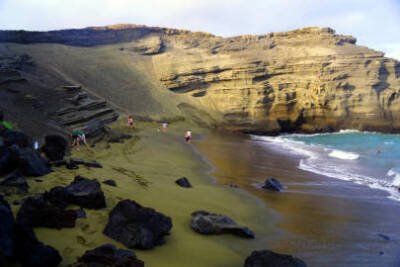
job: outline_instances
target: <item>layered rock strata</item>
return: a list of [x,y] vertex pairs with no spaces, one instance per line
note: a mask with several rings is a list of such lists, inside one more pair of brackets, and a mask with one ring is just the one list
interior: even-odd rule
[[[120,73],[109,71],[110,77],[95,77],[101,81],[127,81],[123,89],[113,88],[113,103],[126,109],[144,113],[154,111],[176,116],[185,116],[205,125],[227,128],[244,132],[263,133],[332,131],[346,128],[395,132],[400,129],[400,62],[384,57],[383,53],[356,44],[355,37],[336,34],[333,29],[313,27],[284,32],[224,38],[204,33],[196,33],[180,30],[132,25],[118,25],[114,26],[47,32],[0,31],[0,42],[27,44],[34,43],[55,43],[70,46],[95,47],[113,44],[106,50],[107,56],[126,60],[123,66],[107,59]],[[94,114],[106,112],[99,101],[94,103],[78,103],[76,108],[87,105],[101,106]],[[135,95],[133,108],[122,94]],[[84,101],[85,95],[79,94],[72,97],[70,102]],[[92,86],[89,90],[98,92],[107,100],[106,93],[103,89],[98,91]],[[84,119],[89,118],[93,112],[83,113],[78,116]],[[87,58],[104,68],[100,61],[94,61],[94,54]],[[10,73],[8,80],[22,78]],[[131,82],[139,82],[135,75],[140,75],[140,87]],[[121,76],[128,68],[131,76]],[[84,51],[97,51],[96,47]],[[70,55],[79,52],[74,48]],[[72,117],[71,122],[80,119]],[[67,125],[70,121],[62,119]],[[58,51],[67,51],[61,47]]]

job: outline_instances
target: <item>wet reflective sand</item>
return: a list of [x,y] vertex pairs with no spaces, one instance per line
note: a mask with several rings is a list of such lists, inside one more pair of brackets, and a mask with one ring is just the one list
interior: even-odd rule
[[[202,140],[194,143],[199,152],[204,155],[215,168],[212,174],[219,184],[234,184],[262,199],[266,205],[279,213],[280,218],[276,225],[285,231],[265,242],[265,248],[279,252],[293,254],[303,259],[311,266],[400,266],[400,203],[385,198],[387,193],[343,181],[310,173],[297,168],[300,159],[266,147],[265,143],[254,141],[245,136],[239,136],[217,133],[211,133]],[[274,177],[280,180],[287,188],[284,193],[268,192],[259,187],[267,177]],[[389,240],[379,234],[388,235]]]

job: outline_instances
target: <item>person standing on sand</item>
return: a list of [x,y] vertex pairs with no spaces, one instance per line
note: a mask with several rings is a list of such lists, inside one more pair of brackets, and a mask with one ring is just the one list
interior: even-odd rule
[[162,125],[162,131],[165,133],[167,129],[167,124],[168,126],[167,122],[164,122]]
[[128,117],[128,124],[129,128],[132,128],[133,126],[133,118],[130,114]]
[[88,151],[90,150],[88,144],[87,144],[85,135],[82,131],[78,130],[77,130],[73,132],[72,135],[73,140],[72,147],[77,146],[77,151],[80,151],[80,142],[82,141],[86,147]]
[[185,134],[185,138],[187,143],[190,144],[191,138],[191,132],[189,129]]

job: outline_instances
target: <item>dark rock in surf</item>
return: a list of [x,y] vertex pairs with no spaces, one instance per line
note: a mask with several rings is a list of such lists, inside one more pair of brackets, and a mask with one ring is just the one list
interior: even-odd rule
[[384,234],[380,234],[382,233],[378,234],[378,236],[382,238],[382,239],[386,241],[390,241],[392,239],[390,237]]
[[66,210],[46,201],[42,194],[34,197],[29,197],[25,199],[21,207],[18,212],[17,217],[17,222],[23,225],[27,225],[31,227],[46,227],[59,229],[64,228],[71,228],[75,226],[75,222],[77,218],[77,213],[73,210]]
[[176,183],[177,184],[182,187],[187,188],[191,188],[192,186],[189,181],[186,177],[183,177],[175,181]]
[[245,262],[244,267],[278,267],[276,266],[283,267],[307,267],[306,263],[300,259],[294,257],[290,255],[283,254],[279,254],[268,250],[263,250],[261,251],[253,251],[250,256],[246,258]]
[[86,267],[90,266],[103,267],[111,266],[128,267],[144,267],[144,262],[137,258],[133,251],[128,250],[116,249],[112,244],[107,244],[91,250],[86,251],[84,255],[79,258],[77,262],[71,265],[71,267]]
[[280,192],[284,189],[280,182],[277,179],[273,178],[268,178],[265,182],[263,186],[262,186],[263,188],[268,190]]
[[20,261],[22,267],[56,267],[61,263],[62,259],[58,251],[52,247],[45,245],[37,239],[33,230],[31,227],[17,223],[15,225],[15,242],[16,244],[14,252],[14,257]]
[[63,160],[64,156],[68,147],[68,143],[66,139],[61,136],[57,135],[49,135],[45,137],[45,143],[42,149],[48,159],[52,161],[58,161]]
[[158,212],[151,208],[143,207],[135,201],[128,200],[124,200],[119,202],[109,214],[109,221],[103,233],[109,237],[122,243],[129,248],[150,249],[157,245],[160,245],[164,243],[164,236],[169,234],[172,227],[172,222],[171,218]]
[[108,184],[107,185],[116,187],[117,185],[115,181],[111,179],[103,181],[104,184]]
[[197,211],[192,213],[192,218],[190,226],[195,231],[201,234],[209,235],[222,234],[231,234],[236,235],[247,238],[254,238],[255,236],[253,232],[249,228],[245,227],[238,226],[234,220],[229,217],[222,215],[215,214],[204,211]]

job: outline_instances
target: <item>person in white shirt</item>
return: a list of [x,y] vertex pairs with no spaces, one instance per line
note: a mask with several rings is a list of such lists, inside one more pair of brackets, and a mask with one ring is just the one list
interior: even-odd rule
[[189,143],[190,143],[191,137],[191,132],[192,131],[188,130],[185,135],[186,142]]
[[166,132],[167,128],[167,124],[168,126],[167,122],[164,122],[162,125],[162,131],[165,132]]

